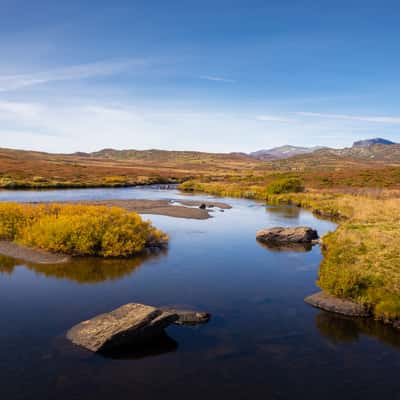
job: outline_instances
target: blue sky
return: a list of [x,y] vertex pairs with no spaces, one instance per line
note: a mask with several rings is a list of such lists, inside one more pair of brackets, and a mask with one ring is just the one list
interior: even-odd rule
[[120,0],[108,1],[0,0],[0,146],[56,152],[91,151],[106,147],[147,149],[152,148],[222,152],[249,151],[286,144],[343,147],[358,139],[379,136],[400,142],[400,23],[400,3],[396,1],[255,0],[151,1]]

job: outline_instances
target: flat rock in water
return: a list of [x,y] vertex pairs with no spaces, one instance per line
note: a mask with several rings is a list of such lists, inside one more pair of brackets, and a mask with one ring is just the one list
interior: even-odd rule
[[178,319],[177,314],[150,306],[136,303],[130,303],[120,307],[109,313],[99,315],[89,320],[80,323],[69,330],[66,337],[75,344],[94,352],[107,351],[137,342],[144,341],[150,338],[161,334],[165,327],[166,327]]
[[208,322],[211,317],[209,313],[189,310],[182,310],[170,308],[162,308],[162,310],[176,314],[178,318],[172,323],[179,325],[195,325],[204,323]]
[[267,243],[279,244],[282,243],[312,243],[319,238],[317,231],[309,227],[305,227],[276,227],[257,231],[256,235],[256,239],[262,242]]
[[151,306],[135,303],[129,303],[118,308],[108,313],[99,315],[89,320],[81,322],[72,328],[67,332],[67,338],[75,344],[94,352],[106,352],[132,345],[143,343],[162,335],[166,327],[171,324],[184,325],[193,325],[207,322],[210,318],[210,314],[204,312],[174,309],[170,308],[158,308]]
[[304,300],[306,303],[318,308],[328,311],[340,314],[349,316],[362,317],[366,317],[371,314],[361,305],[352,301],[338,298],[324,292],[319,292],[305,298]]

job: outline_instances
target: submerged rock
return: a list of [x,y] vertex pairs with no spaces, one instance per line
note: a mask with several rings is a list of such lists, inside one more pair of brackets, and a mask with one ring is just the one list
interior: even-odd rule
[[208,322],[211,316],[209,313],[196,311],[165,308],[162,308],[162,310],[176,314],[178,318],[172,323],[179,325],[193,325],[200,324]]
[[280,244],[293,243],[312,243],[319,238],[317,231],[309,227],[273,227],[275,228],[266,229],[257,231],[256,235],[256,239],[264,243]]
[[108,352],[125,347],[146,342],[163,334],[166,327],[173,323],[180,325],[191,325],[209,321],[210,315],[206,313],[191,311],[183,311],[165,308],[158,308],[151,306],[135,303],[129,303],[118,308],[108,313],[99,315],[89,320],[81,322],[72,328],[67,332],[67,338],[75,344],[94,352]]
[[328,311],[344,315],[356,317],[367,317],[371,314],[366,310],[364,306],[349,300],[341,299],[333,296],[322,291],[307,297],[304,300],[306,303],[318,308]]

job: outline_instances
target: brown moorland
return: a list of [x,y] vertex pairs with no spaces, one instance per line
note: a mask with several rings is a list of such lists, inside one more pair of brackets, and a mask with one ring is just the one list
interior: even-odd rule
[[123,186],[158,183],[179,182],[195,176],[212,175],[217,176],[251,170],[259,165],[259,162],[248,157],[240,155],[216,154],[189,152],[173,152],[153,150],[145,151],[130,151],[126,157],[124,151],[118,152],[111,157],[108,151],[89,154],[82,153],[70,154],[53,154],[40,152],[6,149],[0,149],[0,187],[7,188],[85,187]]
[[232,183],[262,185],[283,177],[294,177],[302,179],[307,187],[323,189],[338,188],[400,188],[400,147],[396,146],[375,145],[369,150],[344,149],[340,150],[322,149],[311,154],[301,155],[285,159],[266,161],[257,160],[243,154],[224,154],[181,151],[145,150],[120,150],[106,149],[92,153],[59,154],[7,149],[0,149],[0,188],[103,187],[128,186],[158,183],[177,183],[196,178],[206,181],[216,181]]

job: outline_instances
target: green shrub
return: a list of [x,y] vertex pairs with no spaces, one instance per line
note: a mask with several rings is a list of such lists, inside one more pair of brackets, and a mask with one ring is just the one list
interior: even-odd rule
[[377,303],[375,307],[375,316],[380,319],[384,320],[386,322],[394,321],[400,318],[400,297],[392,294],[388,294],[382,298],[382,300]]
[[179,189],[183,191],[194,191],[196,186],[194,181],[190,180],[183,182],[179,185]]
[[270,183],[267,187],[267,194],[275,194],[290,193],[294,193],[303,192],[304,188],[303,184],[301,180],[297,178],[281,178],[283,179],[276,180]]

